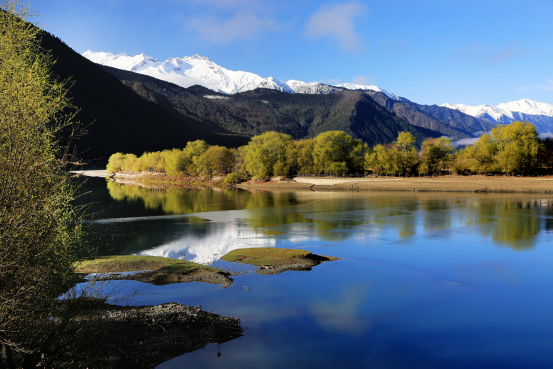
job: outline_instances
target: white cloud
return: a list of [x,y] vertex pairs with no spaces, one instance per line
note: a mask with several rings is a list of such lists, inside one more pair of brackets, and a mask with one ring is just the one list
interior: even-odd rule
[[480,42],[473,42],[475,43],[458,48],[455,52],[455,59],[467,63],[473,63],[487,65],[489,66],[502,64],[503,63],[517,55],[523,52],[518,45],[514,43],[502,49],[497,49],[494,45],[484,44]]
[[224,44],[239,40],[251,40],[260,38],[264,32],[278,29],[277,21],[270,17],[261,17],[253,12],[240,12],[235,14],[232,18],[225,20],[212,16],[204,18],[197,18],[189,19],[187,23],[188,28],[199,34],[202,39],[213,43]]
[[537,85],[531,86],[533,85],[524,85],[517,88],[518,91],[523,91],[521,92],[530,91],[553,91],[553,79],[549,79],[542,83]]
[[452,145],[458,147],[456,146],[460,146],[473,145],[479,138],[479,137],[477,138],[470,138],[462,139],[452,142]]
[[371,85],[375,84],[374,79],[373,77],[369,76],[356,76],[352,79],[352,83],[362,85]]
[[342,49],[352,52],[357,52],[363,49],[359,36],[355,30],[355,25],[354,18],[366,14],[369,9],[367,6],[359,2],[347,2],[347,3],[323,5],[313,14],[307,22],[304,34],[311,39],[330,38],[338,41]]

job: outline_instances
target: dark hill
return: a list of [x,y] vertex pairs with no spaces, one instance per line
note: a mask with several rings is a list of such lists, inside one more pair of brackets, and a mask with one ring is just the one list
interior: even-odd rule
[[185,117],[192,117],[203,123],[197,126],[197,130],[239,133],[247,135],[255,135],[270,131],[276,131],[289,134],[296,139],[315,137],[319,133],[331,130],[341,130],[372,145],[380,143],[389,143],[395,140],[399,131],[407,131],[412,133],[420,143],[426,137],[438,137],[442,135],[435,131],[411,125],[374,101],[370,96],[360,91],[342,91],[326,95],[290,94],[268,89],[259,89],[233,95],[227,95],[215,92],[200,86],[193,86],[187,89],[147,76],[108,67],[101,67],[114,75],[139,95]]
[[87,127],[87,134],[74,143],[82,159],[104,163],[111,154],[118,151],[139,154],[145,151],[154,151],[176,147],[183,148],[189,140],[204,139],[213,144],[223,144],[229,146],[243,145],[249,138],[216,134],[206,134],[194,129],[201,123],[192,117],[176,116],[161,106],[140,97],[116,78],[74,51],[58,38],[46,32],[41,32],[41,45],[46,50],[50,50],[57,61],[53,72],[63,80],[69,80],[73,83],[69,94],[74,105],[80,109],[77,120]]

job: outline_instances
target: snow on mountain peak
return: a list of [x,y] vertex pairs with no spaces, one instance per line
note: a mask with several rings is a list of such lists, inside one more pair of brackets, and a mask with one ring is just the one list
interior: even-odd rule
[[351,83],[345,83],[341,84],[335,85],[337,87],[341,87],[345,89],[353,90],[372,91],[381,92],[383,93],[390,98],[396,100],[401,100],[405,99],[399,96],[389,92],[374,85],[363,85]]
[[502,103],[496,106],[490,105],[469,106],[462,104],[450,104],[446,103],[439,106],[460,111],[468,115],[493,123],[508,124],[514,121],[527,121],[534,124],[540,133],[551,132],[553,125],[553,105],[545,103],[533,101],[529,99],[523,99],[506,103]]
[[381,89],[376,86],[367,86],[348,84],[334,86],[318,82],[312,82],[308,83],[296,80],[282,81],[272,77],[264,78],[252,73],[240,71],[232,71],[218,65],[207,57],[196,54],[190,57],[186,56],[182,58],[170,58],[163,62],[143,54],[132,56],[125,53],[114,55],[110,53],[86,51],[83,56],[95,63],[147,75],[176,84],[184,88],[194,85],[201,85],[212,90],[232,94],[261,88],[274,89],[289,93],[316,94],[327,94],[347,89],[360,90],[371,90],[383,92],[391,98],[399,100],[403,99],[398,96]]

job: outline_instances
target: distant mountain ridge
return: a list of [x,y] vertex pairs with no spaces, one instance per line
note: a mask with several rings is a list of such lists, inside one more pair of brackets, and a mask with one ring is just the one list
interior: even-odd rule
[[116,55],[104,52],[93,52],[89,50],[83,53],[84,57],[98,64],[146,75],[187,88],[197,84],[212,90],[229,94],[233,94],[262,88],[271,89],[289,93],[312,94],[326,94],[346,90],[358,90],[382,92],[391,98],[399,100],[403,98],[372,85],[349,84],[331,85],[318,82],[305,82],[296,80],[282,81],[271,77],[265,78],[253,73],[241,71],[232,71],[220,66],[208,58],[197,54],[190,57],[186,56],[182,58],[170,58],[163,62],[143,54],[132,56],[125,53],[121,53]]
[[526,99],[522,99],[517,101],[513,101],[508,103],[502,103],[496,106],[488,105],[471,106],[463,104],[450,104],[446,103],[439,106],[458,111],[463,113],[494,124],[508,124],[514,121],[527,121],[536,125],[538,131],[543,133],[547,132],[551,133],[553,130],[553,105]]
[[273,89],[260,88],[231,95],[216,92],[199,85],[186,88],[145,75],[105,66],[101,67],[112,74],[137,94],[169,111],[176,117],[184,119],[195,119],[198,123],[193,127],[200,132],[217,132],[224,134],[258,135],[268,131],[274,131],[289,134],[295,139],[312,138],[325,131],[340,130],[364,141],[370,145],[392,143],[397,137],[398,132],[403,131],[411,132],[420,144],[427,137],[440,137],[441,133],[425,128],[413,126],[377,103],[363,91],[342,90],[331,94],[292,94]]

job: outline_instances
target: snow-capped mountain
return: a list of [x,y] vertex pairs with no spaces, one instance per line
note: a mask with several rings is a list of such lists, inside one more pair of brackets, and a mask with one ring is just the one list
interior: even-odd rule
[[374,86],[350,84],[330,85],[318,82],[312,82],[308,83],[296,80],[282,81],[272,77],[264,78],[253,73],[241,71],[232,71],[222,67],[206,57],[196,55],[180,58],[170,58],[163,62],[143,54],[132,56],[125,53],[115,54],[101,52],[93,52],[89,50],[82,55],[95,63],[146,75],[176,84],[185,88],[194,85],[200,85],[215,91],[231,94],[262,88],[274,89],[289,93],[316,94],[327,94],[347,89],[352,90],[369,90],[382,92],[391,98],[401,101],[403,98]]
[[353,90],[362,90],[366,91],[368,90],[372,91],[381,92],[383,93],[390,98],[395,100],[402,101],[410,101],[407,99],[399,96],[389,92],[374,85],[362,85],[350,83],[342,83],[344,84],[339,84],[334,86],[339,87],[346,89]]
[[492,123],[508,124],[514,121],[527,121],[535,125],[539,132],[545,133],[553,131],[553,105],[534,101],[527,99],[520,100],[507,103],[502,103],[496,106],[490,105],[469,106],[462,104],[450,104],[446,103],[439,106],[461,111],[461,112]]

